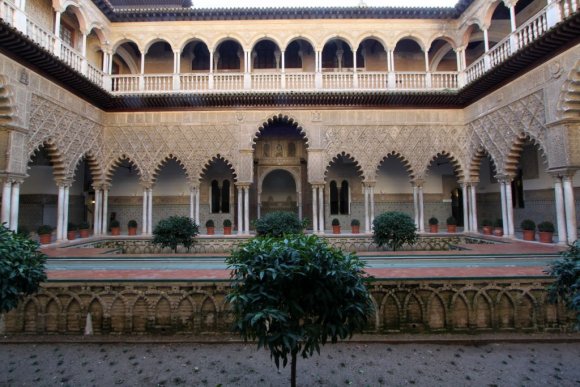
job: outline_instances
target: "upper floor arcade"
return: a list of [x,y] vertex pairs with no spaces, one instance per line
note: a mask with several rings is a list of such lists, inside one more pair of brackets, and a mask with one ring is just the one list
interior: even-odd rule
[[532,46],[553,28],[578,14],[578,2],[574,0],[534,0],[504,1],[475,0],[456,18],[436,18],[418,13],[411,19],[357,19],[341,20],[323,19],[283,20],[268,18],[256,20],[230,20],[113,22],[94,4],[85,0],[74,1],[26,0],[1,0],[0,15],[4,21],[43,49],[86,78],[105,93],[112,96],[127,96],[145,94],[209,94],[213,93],[302,91],[306,92],[335,91],[434,92],[451,93],[460,91]]

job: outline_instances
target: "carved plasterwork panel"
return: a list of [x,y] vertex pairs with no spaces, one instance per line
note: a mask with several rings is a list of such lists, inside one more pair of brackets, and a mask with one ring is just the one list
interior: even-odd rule
[[[470,149],[474,150],[482,145],[493,159],[498,169],[498,173],[506,173],[506,165],[514,162],[510,158],[510,152],[518,139],[528,136],[538,144],[542,154],[549,153],[550,144],[546,140],[545,109],[542,91],[538,91],[473,121],[467,124],[474,135]],[[556,152],[566,152],[563,148]]]
[[415,177],[420,178],[426,174],[431,160],[439,154],[444,152],[451,155],[458,164],[458,174],[462,175],[469,156],[467,146],[470,137],[464,126],[430,126],[418,125],[410,126],[395,125],[393,126],[342,126],[326,127],[325,132],[325,140],[326,156],[323,167],[325,169],[336,155],[344,153],[349,155],[359,163],[365,180],[373,181],[377,170],[383,158],[394,152],[409,163]]
[[121,127],[107,128],[105,134],[107,168],[109,172],[113,167],[114,162],[125,155],[137,165],[141,174],[141,180],[145,182],[152,181],[156,170],[171,154],[184,168],[191,183],[197,182],[201,175],[205,164],[209,163],[218,154],[231,164],[239,176],[240,172],[237,129],[229,127],[220,127],[213,125],[161,125],[159,126]]
[[[88,153],[94,158],[97,164],[102,165],[103,156],[102,126],[97,123],[61,106],[54,102],[33,94],[31,97],[30,110],[29,131],[25,146],[25,153],[28,158],[32,157],[34,151],[45,143],[50,143],[53,149],[59,152],[58,163],[55,167],[55,179],[60,180],[72,180],[78,160]],[[93,176],[94,180],[99,180],[102,176]]]

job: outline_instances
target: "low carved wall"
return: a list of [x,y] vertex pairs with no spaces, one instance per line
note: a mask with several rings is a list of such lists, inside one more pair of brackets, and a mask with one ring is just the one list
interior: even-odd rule
[[[11,334],[83,334],[87,315],[90,311],[95,334],[184,333],[198,335],[230,332],[233,318],[229,305],[225,300],[230,282],[161,282],[81,283],[52,282],[44,284],[42,291],[20,303],[19,307],[6,315],[6,333]],[[429,280],[375,281],[370,289],[376,308],[367,330],[376,333],[399,332],[472,332],[496,330],[504,331],[534,331],[567,330],[573,326],[573,317],[560,305],[549,304],[546,299],[546,287],[551,280],[518,278],[497,280]]]
[[[169,247],[164,249],[151,244],[151,238],[140,237],[126,239],[114,238],[106,239],[83,243],[82,240],[71,246],[78,247],[88,247],[114,249],[126,254],[148,254],[173,253]],[[467,237],[460,234],[440,236],[421,236],[413,246],[404,245],[400,250],[427,251],[458,249],[457,245],[464,245],[484,243],[502,243],[481,238]],[[347,236],[331,235],[324,236],[329,244],[344,251],[355,251],[362,252],[385,251],[389,248],[385,246],[380,248],[372,242],[372,237],[363,234]],[[190,249],[189,253],[229,253],[241,243],[247,241],[249,237],[203,237],[196,238],[194,246]],[[178,253],[187,253],[187,250],[182,246],[178,246]]]

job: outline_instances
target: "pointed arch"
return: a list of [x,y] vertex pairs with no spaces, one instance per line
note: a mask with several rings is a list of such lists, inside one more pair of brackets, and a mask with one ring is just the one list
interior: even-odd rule
[[438,158],[443,157],[447,159],[451,165],[454,172],[458,179],[459,180],[463,180],[465,176],[465,171],[459,160],[459,158],[455,157],[453,153],[443,150],[434,155],[429,161],[428,165],[426,167],[424,176],[427,176],[431,167],[435,162]]
[[30,161],[31,163],[36,152],[40,151],[40,148],[44,148],[52,165],[54,178],[56,182],[60,182],[66,180],[68,176],[63,154],[61,152],[57,147],[56,143],[53,138],[48,138],[34,147],[32,151],[28,156],[29,157],[28,170],[30,167]]
[[217,155],[213,157],[205,163],[200,174],[199,179],[200,180],[204,178],[207,174],[209,169],[215,164],[220,162],[225,164],[230,170],[232,174],[234,181],[237,181],[237,174],[235,169],[232,163],[227,159],[219,154],[217,154]]
[[69,177],[70,180],[74,180],[77,168],[82,161],[85,161],[91,174],[93,181],[98,181],[103,179],[103,171],[99,162],[93,152],[94,151],[89,151],[80,155],[74,162],[70,169],[68,178]]
[[340,162],[345,159],[351,161],[354,165],[357,175],[363,180],[365,180],[364,172],[359,162],[349,153],[343,151],[334,156],[326,163],[326,167],[324,173],[325,178],[328,173],[330,167],[335,164]]
[[487,150],[484,146],[479,146],[474,154],[471,159],[469,167],[467,176],[471,181],[475,181],[479,180],[480,174],[481,163],[484,158],[489,157],[492,164],[492,168],[496,173],[493,175],[497,174],[497,165],[494,158]]
[[375,170],[375,173],[381,168],[387,159],[392,158],[399,161],[409,176],[410,180],[413,180],[416,176],[415,172],[410,162],[404,155],[397,151],[393,150],[381,159],[378,164]]
[[170,153],[164,157],[157,163],[153,172],[151,175],[151,181],[154,183],[158,178],[160,171],[166,166],[169,161],[175,161],[181,168],[184,172],[187,180],[191,179],[190,178],[190,174],[181,158],[173,153]]
[[506,174],[513,175],[517,174],[517,169],[523,149],[525,144],[528,143],[537,147],[544,165],[547,170],[548,164],[547,154],[542,144],[532,135],[528,133],[521,132],[514,140],[504,161],[503,170]]
[[112,160],[105,168],[104,172],[104,179],[106,184],[111,184],[112,179],[116,169],[122,166],[122,164],[125,160],[129,164],[130,168],[134,168],[138,175],[143,179],[143,174],[138,164],[133,157],[126,154],[122,154]]

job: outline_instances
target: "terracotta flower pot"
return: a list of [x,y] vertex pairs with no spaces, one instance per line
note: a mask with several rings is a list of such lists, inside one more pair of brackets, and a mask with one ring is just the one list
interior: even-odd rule
[[41,244],[49,244],[51,243],[52,235],[50,234],[40,234],[39,236],[39,240]]
[[224,235],[231,235],[232,231],[232,227],[230,226],[224,226]]
[[554,232],[539,232],[539,238],[540,242],[545,243],[552,243],[553,233]]
[[332,228],[333,234],[340,234],[341,230],[340,232],[340,225],[336,226],[333,225]]
[[534,241],[535,239],[535,230],[523,230],[523,240],[528,241]]
[[493,229],[493,235],[496,236],[500,237],[503,236],[503,228],[497,228],[497,227]]
[[430,234],[431,233],[438,233],[438,225],[429,225]]
[[447,225],[447,232],[450,233],[456,233],[457,229],[457,226],[455,225]]
[[79,230],[80,238],[85,238],[89,237],[89,229],[81,229]]
[[111,229],[111,235],[115,236],[119,236],[120,234],[120,227],[114,227],[112,228]]
[[482,233],[485,235],[492,235],[492,230],[493,230],[491,226],[483,226],[482,229]]
[[360,233],[360,225],[352,225],[351,228],[353,234],[357,234]]
[[76,231],[68,231],[67,234],[67,238],[68,240],[72,240],[76,239]]
[[207,227],[207,235],[214,235],[215,233],[215,227]]
[[137,235],[137,228],[135,227],[129,227],[128,230],[128,235],[133,236]]

